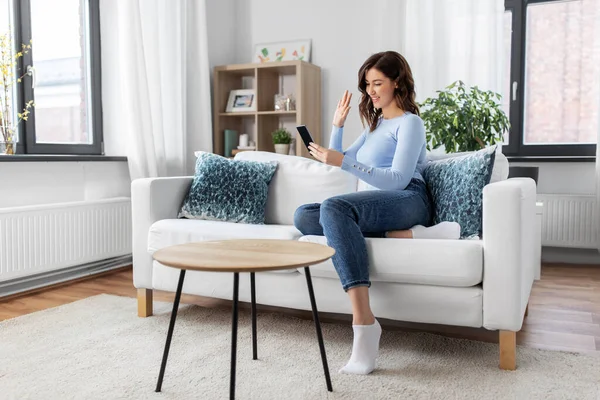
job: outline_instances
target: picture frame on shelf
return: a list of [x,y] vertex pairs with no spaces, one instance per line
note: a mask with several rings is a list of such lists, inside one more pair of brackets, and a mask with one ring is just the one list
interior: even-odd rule
[[230,90],[229,96],[226,108],[226,112],[247,112],[256,111],[256,92],[252,89],[241,89],[239,90]]
[[252,63],[279,62],[283,61],[300,60],[310,62],[311,54],[311,39],[302,39],[298,40],[255,44]]

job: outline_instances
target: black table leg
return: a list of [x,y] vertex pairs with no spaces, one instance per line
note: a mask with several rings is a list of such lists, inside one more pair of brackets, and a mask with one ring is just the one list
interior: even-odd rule
[[252,329],[252,334],[253,356],[253,360],[257,360],[257,339],[256,316],[256,304],[255,281],[255,273],[251,271],[250,275],[251,285],[251,307]]
[[332,386],[329,371],[326,355],[320,323],[313,289],[310,271],[309,267],[305,267],[305,274],[311,303],[312,311],[316,329],[322,361],[326,382],[327,388],[329,392],[332,392]]
[[234,273],[233,296],[232,328],[232,339],[231,358],[230,381],[230,399],[234,400],[235,396],[235,387],[236,365],[237,341],[238,315],[238,303],[239,281],[239,273]]
[[180,275],[176,293],[171,317],[165,346],[159,376],[155,392],[161,392],[162,383],[166,366],[169,351],[176,318],[179,304],[186,270],[182,268]]

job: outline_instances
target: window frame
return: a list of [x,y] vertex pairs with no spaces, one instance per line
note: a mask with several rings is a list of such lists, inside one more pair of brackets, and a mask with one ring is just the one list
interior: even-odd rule
[[[49,155],[104,155],[102,115],[101,64],[100,18],[99,0],[85,0],[88,4],[89,15],[88,26],[89,38],[88,36],[90,74],[89,79],[90,95],[92,119],[92,136],[93,142],[89,144],[36,143],[35,124],[35,107],[32,108],[28,120],[21,123],[18,130],[18,144],[16,150],[16,154]],[[13,32],[15,45],[19,47],[21,43],[29,43],[32,37],[31,28],[31,7],[30,0],[12,0],[13,14]],[[22,111],[27,101],[34,100],[34,89],[29,85],[20,85],[17,95],[17,109]],[[30,52],[19,59],[17,66],[20,71],[24,71],[24,65],[32,65],[32,54],[35,50],[35,43]]]
[[[524,89],[526,69],[526,54],[527,10],[529,4],[561,2],[565,0],[505,0],[505,11],[512,10],[512,23],[510,81],[510,117],[509,144],[503,146],[502,151],[505,155],[515,157],[551,157],[595,158],[596,152],[596,144],[524,144],[525,91]],[[515,82],[517,86],[516,97],[513,93]]]

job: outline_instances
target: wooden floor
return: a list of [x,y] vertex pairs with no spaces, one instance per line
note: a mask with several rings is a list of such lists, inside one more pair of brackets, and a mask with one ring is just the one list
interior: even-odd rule
[[[588,353],[600,354],[600,266],[548,265],[542,267],[542,279],[535,282],[529,305],[529,314],[525,320],[523,328],[517,335],[517,344],[525,346]],[[102,293],[124,296],[136,297],[136,290],[132,284],[132,273],[131,266],[117,271],[57,287],[48,288],[37,292],[10,298],[0,302],[0,321],[60,305]],[[409,323],[382,320],[383,329],[392,329],[433,332],[450,336],[492,342],[498,342],[498,333],[480,329]],[[230,307],[230,301],[183,295],[181,301],[208,307]],[[259,310],[266,312],[282,312],[302,318],[311,319],[313,315],[309,312],[263,306],[258,306]],[[350,316],[324,313],[322,318],[323,322],[350,322]],[[174,294],[154,291],[154,300],[173,302]],[[249,304],[243,304],[240,308],[247,308]]]

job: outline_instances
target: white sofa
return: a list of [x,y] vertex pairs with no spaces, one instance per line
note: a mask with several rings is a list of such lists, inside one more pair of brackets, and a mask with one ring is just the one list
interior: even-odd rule
[[[500,368],[516,369],[515,333],[521,329],[533,281],[540,264],[539,254],[540,240],[536,231],[536,188],[533,180],[526,178],[507,179],[508,164],[504,156],[498,152],[492,180],[483,190],[483,232],[481,240],[420,240],[367,238],[372,286],[370,292],[372,309],[378,318],[424,323],[486,328],[500,333]],[[178,219],[177,215],[193,177],[152,178],[135,180],[132,185],[133,229],[133,282],[138,291],[138,309],[140,317],[152,315],[152,289],[176,292],[179,271],[162,265],[152,259],[152,252],[167,246],[189,242],[235,238],[287,239],[326,243],[325,238],[318,236],[303,236],[293,225],[294,210],[301,204],[322,201],[329,197],[358,190],[357,179],[345,171],[306,158],[263,152],[244,152],[236,154],[236,159],[255,160],[277,160],[279,165],[269,187],[265,226],[199,220]],[[311,309],[302,268],[290,271],[256,274],[257,303],[306,310]],[[319,312],[351,313],[350,302],[340,283],[331,260],[311,267],[314,288]],[[188,271],[182,293],[225,299],[232,299],[232,274]],[[250,301],[249,274],[241,274],[239,301]]]

